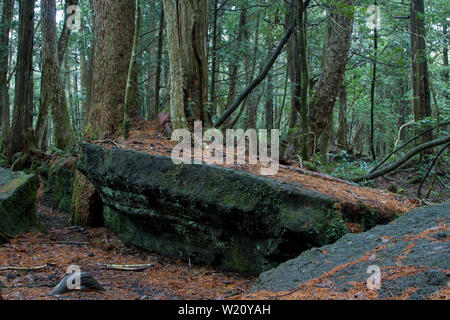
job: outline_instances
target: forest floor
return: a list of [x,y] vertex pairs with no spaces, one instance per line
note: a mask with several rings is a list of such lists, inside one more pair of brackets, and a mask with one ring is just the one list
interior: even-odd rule
[[[9,244],[0,245],[0,296],[8,300],[157,300],[226,299],[234,295],[246,292],[255,282],[256,278],[246,278],[233,274],[221,272],[210,267],[197,266],[184,262],[162,257],[136,248],[127,247],[116,237],[103,228],[88,229],[70,226],[68,214],[57,212],[46,207],[38,206],[38,215],[44,223],[47,233],[27,233],[12,239]],[[67,268],[71,265],[79,266],[82,271],[90,273],[107,291],[99,292],[91,290],[72,291],[59,296],[48,296],[51,290],[65,277]],[[106,264],[129,265],[153,264],[146,271],[126,271],[106,270]],[[30,269],[26,270],[2,270],[8,267]]]

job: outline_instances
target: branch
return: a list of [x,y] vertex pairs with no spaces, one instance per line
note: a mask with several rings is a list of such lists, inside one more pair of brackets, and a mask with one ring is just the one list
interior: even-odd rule
[[406,162],[414,156],[424,150],[432,147],[448,143],[450,142],[450,134],[441,138],[433,140],[418,146],[413,149],[406,154],[400,159],[385,168],[365,176],[352,179],[352,181],[356,182],[360,182],[364,180],[372,180],[379,177],[384,175],[396,169]]
[[375,167],[369,171],[369,173],[373,173],[374,172],[386,162],[390,157],[396,153],[401,150],[409,144],[414,141],[426,134],[442,126],[445,126],[450,124],[450,121],[447,121],[447,122],[440,124],[439,125],[432,128],[430,128],[424,131],[420,134],[419,135],[412,138],[400,147],[397,149],[393,151],[388,155]]
[[278,57],[281,53],[283,49],[293,32],[293,26],[290,26],[286,32],[283,38],[278,45],[275,50],[270,59],[267,63],[264,68],[258,76],[258,77],[254,79],[246,89],[241,94],[235,101],[224,113],[214,125],[214,128],[219,128],[227,119],[239,106],[245,99],[265,78]]

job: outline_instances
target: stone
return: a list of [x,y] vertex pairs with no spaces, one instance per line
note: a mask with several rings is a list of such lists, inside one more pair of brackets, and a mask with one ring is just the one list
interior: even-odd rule
[[[202,164],[184,165],[174,165],[170,158],[130,150],[116,149],[109,150],[96,145],[85,143],[82,148],[78,169],[94,186],[102,200],[105,225],[125,242],[165,256],[190,260],[194,262],[217,265],[226,270],[249,274],[258,274],[283,262],[314,246],[320,246],[335,241],[347,232],[341,213],[334,208],[337,200],[313,191],[300,190],[292,185],[280,181],[222,167]],[[396,217],[383,215],[385,223]],[[373,220],[377,221],[377,213],[372,211]]]
[[[37,218],[35,210],[36,194],[39,187],[39,178],[35,175],[29,175],[22,172],[13,172],[8,169],[0,168],[0,231],[9,236],[14,236],[26,231],[30,231],[35,228],[39,228],[39,224]],[[0,237],[0,241],[4,238]]]
[[[334,283],[333,290],[344,293],[349,283],[356,283],[365,284],[370,275],[368,271],[370,266],[378,266],[381,271],[381,287],[378,291],[379,299],[400,297],[406,290],[417,289],[410,299],[425,299],[445,288],[450,278],[448,270],[448,263],[450,259],[450,252],[448,243],[445,238],[436,241],[434,236],[444,231],[450,223],[450,201],[440,205],[428,206],[411,211],[404,216],[386,225],[380,225],[367,232],[356,234],[348,234],[333,244],[327,245],[321,248],[329,253],[325,259],[333,264],[326,263],[322,257],[316,254],[317,250],[311,249],[269,271],[262,273],[254,287],[249,291],[253,293],[265,291],[276,292],[283,292],[295,289],[300,285],[329,273],[325,281],[330,281]],[[380,245],[379,238],[388,237],[390,241]],[[430,250],[437,246],[445,247],[441,250]],[[413,245],[413,250],[407,249]],[[330,273],[333,269],[338,270]]]

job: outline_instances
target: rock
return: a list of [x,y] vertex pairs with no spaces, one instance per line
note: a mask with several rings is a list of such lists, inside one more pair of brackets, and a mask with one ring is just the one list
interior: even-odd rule
[[[247,173],[217,166],[203,165],[174,165],[170,158],[122,149],[107,150],[95,145],[83,144],[78,168],[96,188],[103,202],[105,225],[127,243],[167,256],[203,263],[219,265],[224,269],[249,274],[258,274],[296,256],[304,250],[335,241],[347,232],[341,213],[335,209],[336,200],[316,192],[296,188],[292,185],[268,178],[264,178]],[[371,212],[371,221],[377,221],[377,212]],[[383,215],[385,223],[395,217]]]
[[[359,234],[348,234],[333,244],[322,247],[328,254],[324,256],[314,249],[304,252],[296,258],[285,262],[276,268],[261,274],[255,286],[250,291],[254,293],[261,291],[282,292],[294,289],[299,285],[320,277],[329,272],[332,273],[321,281],[330,281],[334,283],[333,290],[344,292],[353,287],[348,283],[356,283],[365,284],[370,275],[367,271],[369,266],[377,266],[381,269],[381,289],[377,290],[379,298],[393,298],[398,297],[412,288],[419,289],[411,295],[410,299],[424,299],[446,287],[450,277],[448,266],[450,259],[450,249],[445,237],[438,240],[434,236],[444,231],[450,223],[450,201],[441,205],[424,207],[413,211],[395,221],[383,226],[378,226],[369,231]],[[383,243],[379,239],[389,238],[390,241]],[[437,251],[436,247],[444,247]]]
[[[28,175],[22,172],[13,172],[8,169],[0,168],[0,231],[9,236],[13,236],[26,231],[30,231],[34,227],[38,227],[37,219],[35,209],[36,195],[39,185],[39,178],[35,175]],[[0,241],[2,241],[3,237],[0,237]]]
[[80,172],[76,169],[75,174],[73,188],[71,203],[71,222],[76,225],[82,225],[94,227],[103,226],[103,203],[97,191],[90,181]]
[[73,185],[75,170],[75,158],[63,158],[56,161],[45,161],[41,168],[40,173],[43,180],[43,191],[41,199],[41,204],[62,212],[69,213],[71,208],[71,204]]

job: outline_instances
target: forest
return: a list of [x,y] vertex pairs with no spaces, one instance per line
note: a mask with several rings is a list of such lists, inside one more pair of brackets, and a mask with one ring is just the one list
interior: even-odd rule
[[[450,138],[449,45],[450,4],[444,0],[1,0],[0,37],[0,300],[71,299],[209,300],[410,299],[450,299],[448,238],[450,218]],[[267,165],[278,170],[268,176],[263,173]],[[182,157],[184,163],[174,161],[175,149]]]

